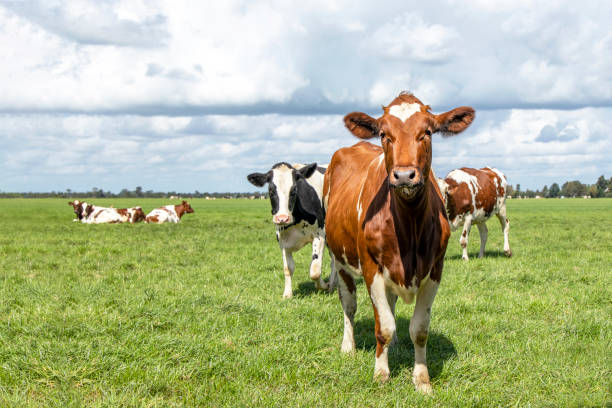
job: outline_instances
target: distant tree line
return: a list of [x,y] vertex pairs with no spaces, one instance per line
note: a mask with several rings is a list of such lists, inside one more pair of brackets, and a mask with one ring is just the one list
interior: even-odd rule
[[565,182],[561,187],[556,183],[551,184],[550,187],[545,185],[541,190],[532,190],[528,189],[524,191],[521,190],[520,184],[517,184],[516,187],[508,186],[507,196],[515,198],[521,197],[532,198],[538,197],[547,198],[574,197],[582,197],[586,196],[594,198],[600,198],[605,197],[612,198],[612,176],[608,179],[602,174],[597,180],[595,184],[584,184],[577,180]]
[[194,192],[178,192],[174,191],[162,192],[156,192],[152,190],[148,190],[144,191],[142,187],[138,186],[133,191],[126,188],[122,189],[119,193],[115,193],[94,187],[89,191],[78,192],[67,189],[63,191],[39,192],[4,192],[0,191],[0,198],[67,198],[74,199],[97,198],[169,198],[173,197],[188,198],[249,198],[258,199],[262,197],[267,198],[268,192],[244,192],[240,193],[232,192],[200,192],[197,190]]
[[[268,198],[268,192],[198,192],[178,192],[174,191],[164,192],[156,192],[152,190],[144,191],[141,186],[137,186],[134,190],[124,189],[117,193],[93,187],[91,191],[78,192],[68,189],[64,191],[38,192],[20,192],[16,193],[0,191],[0,198],[129,198],[169,198],[173,197],[188,198],[251,198],[255,199]],[[593,185],[584,184],[577,180],[565,182],[561,187],[556,183],[534,191],[529,189],[522,191],[519,183],[514,187],[510,184],[507,189],[507,196],[515,198],[521,197],[532,198],[538,197],[547,198],[572,197],[580,197],[587,196],[595,198],[606,197],[612,198],[612,176],[608,180],[602,174]]]

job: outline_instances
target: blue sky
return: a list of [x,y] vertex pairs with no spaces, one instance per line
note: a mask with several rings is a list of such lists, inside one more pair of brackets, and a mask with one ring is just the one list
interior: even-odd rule
[[261,1],[184,2],[180,1],[4,1],[0,1],[0,144],[0,191],[88,190],[94,187],[115,191],[138,186],[158,191],[254,191],[245,176],[252,171],[264,171],[278,161],[327,163],[336,149],[357,142],[343,127],[341,117],[357,109],[378,116],[381,108],[402,90],[410,90],[437,113],[462,105],[472,105],[477,111],[476,121],[466,132],[453,138],[434,138],[434,168],[439,176],[457,167],[495,166],[505,172],[511,183],[534,189],[550,183],[576,179],[592,184],[599,175],[612,176],[612,34],[612,5],[608,2],[464,1],[396,2],[316,1],[303,2]]

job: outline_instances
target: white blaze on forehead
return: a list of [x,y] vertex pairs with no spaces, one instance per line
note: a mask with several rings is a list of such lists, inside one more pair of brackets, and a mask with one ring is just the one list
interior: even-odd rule
[[394,105],[389,108],[389,114],[395,116],[404,122],[414,114],[421,111],[421,105],[417,103],[408,103],[404,102],[399,105]]
[[291,214],[288,207],[290,190],[293,184],[293,170],[285,165],[281,165],[273,170],[273,174],[272,183],[275,185],[278,198],[279,205],[277,214],[285,215],[289,215]]

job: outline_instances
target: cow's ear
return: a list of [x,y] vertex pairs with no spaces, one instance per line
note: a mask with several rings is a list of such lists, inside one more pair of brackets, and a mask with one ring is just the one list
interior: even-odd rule
[[344,118],[344,122],[347,129],[355,136],[362,139],[368,139],[378,135],[379,128],[377,120],[364,113],[360,112],[354,112],[347,114]]
[[466,129],[472,122],[475,117],[475,111],[472,107],[463,106],[441,114],[435,115],[436,131],[443,133],[443,136],[451,136],[459,133]]
[[252,173],[247,176],[248,181],[252,184],[258,187],[262,187],[268,182],[268,178],[269,174],[267,173]]
[[317,163],[316,162],[307,165],[298,170],[298,171],[304,178],[308,178],[312,176],[317,167]]
[[74,207],[73,202],[70,202],[69,200],[68,205],[69,205]]

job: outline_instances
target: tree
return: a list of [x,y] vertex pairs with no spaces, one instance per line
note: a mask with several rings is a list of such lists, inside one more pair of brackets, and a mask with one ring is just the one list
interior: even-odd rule
[[144,195],[143,196],[143,191],[141,186],[137,186],[135,190],[135,193],[137,197],[143,197]]
[[545,185],[542,189],[542,197],[547,198],[549,197],[549,190],[547,186]]
[[602,175],[597,179],[596,186],[596,197],[604,197],[606,192],[606,190],[608,187],[608,183],[604,176]]
[[555,198],[559,197],[560,193],[560,188],[558,184],[557,183],[553,183],[550,188],[549,195],[549,197],[554,198]]

